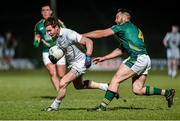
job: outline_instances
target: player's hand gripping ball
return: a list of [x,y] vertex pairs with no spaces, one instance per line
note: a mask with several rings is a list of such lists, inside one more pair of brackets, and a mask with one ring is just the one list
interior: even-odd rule
[[56,45],[54,46],[52,46],[49,50],[49,56],[48,56],[52,63],[54,64],[58,63],[56,62],[61,59],[64,55],[64,51]]

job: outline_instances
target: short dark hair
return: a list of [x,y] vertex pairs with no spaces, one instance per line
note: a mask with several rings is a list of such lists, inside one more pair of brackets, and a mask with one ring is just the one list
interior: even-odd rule
[[178,27],[176,28],[180,27],[176,24],[173,24],[172,27]]
[[46,27],[50,25],[54,28],[57,26],[60,27],[58,18],[54,16],[50,17],[49,18],[45,20],[44,25]]
[[131,11],[127,9],[123,8],[119,8],[117,11],[117,13],[122,12],[120,13],[127,14],[129,16],[131,16]]
[[53,10],[52,6],[50,4],[46,3],[42,5],[41,8],[47,6],[52,10]]
[[131,13],[130,10],[123,8],[119,8],[117,11],[117,13],[120,12],[124,13],[125,12],[129,13],[130,14]]

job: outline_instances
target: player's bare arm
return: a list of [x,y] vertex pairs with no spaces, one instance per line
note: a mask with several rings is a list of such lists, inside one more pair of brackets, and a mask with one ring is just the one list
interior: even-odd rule
[[100,38],[109,36],[114,35],[114,33],[111,28],[107,28],[109,29],[99,30],[97,30],[83,34],[84,37],[95,38]]
[[111,53],[106,55],[102,57],[98,57],[93,59],[93,63],[98,64],[96,63],[102,62],[106,60],[114,58],[118,56],[122,55],[122,50],[118,48],[116,48],[116,49],[111,52]]
[[167,40],[164,39],[163,42],[164,46],[167,47]]
[[93,51],[93,43],[91,39],[84,37],[82,37],[80,41],[80,43],[86,46],[87,52],[86,50],[86,55],[91,56]]

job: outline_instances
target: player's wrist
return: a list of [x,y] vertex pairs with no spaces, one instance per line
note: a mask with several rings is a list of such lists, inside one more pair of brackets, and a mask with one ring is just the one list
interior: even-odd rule
[[87,56],[91,57],[91,54],[90,53],[86,53],[86,57]]
[[106,60],[107,59],[104,55],[104,57],[102,57],[102,60]]

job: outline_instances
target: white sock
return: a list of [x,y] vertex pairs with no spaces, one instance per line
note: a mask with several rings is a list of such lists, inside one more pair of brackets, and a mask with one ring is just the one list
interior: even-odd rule
[[50,107],[55,108],[53,109],[58,109],[60,104],[62,101],[60,100],[55,99],[53,103],[52,103]]
[[168,75],[171,76],[172,74],[172,69],[169,69],[168,67]]
[[108,87],[108,84],[106,83],[100,83],[100,89],[104,91],[107,91]]
[[177,73],[175,69],[173,69],[172,74],[173,79],[176,75],[176,73]]

